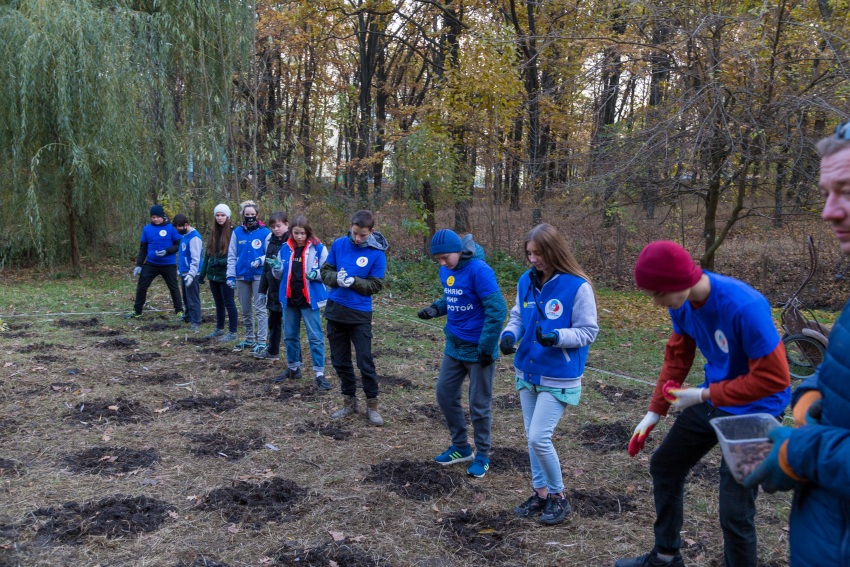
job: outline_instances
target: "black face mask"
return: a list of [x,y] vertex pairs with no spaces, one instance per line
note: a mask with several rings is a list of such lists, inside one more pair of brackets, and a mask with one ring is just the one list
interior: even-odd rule
[[249,228],[253,228],[257,226],[258,224],[257,220],[257,216],[244,216],[244,224]]
[[184,235],[188,233],[188,229],[184,228],[176,228],[177,232],[182,235]]

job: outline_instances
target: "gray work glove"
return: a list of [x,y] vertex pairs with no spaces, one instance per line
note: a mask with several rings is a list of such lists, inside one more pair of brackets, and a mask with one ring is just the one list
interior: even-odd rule
[[158,257],[162,257],[166,255],[166,250],[159,250],[155,252],[155,255]]

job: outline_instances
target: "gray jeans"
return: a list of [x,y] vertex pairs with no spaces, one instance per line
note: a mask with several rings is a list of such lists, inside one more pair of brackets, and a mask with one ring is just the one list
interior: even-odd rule
[[[266,309],[257,307],[256,306],[260,281],[258,278],[251,281],[236,280],[236,287],[241,307],[246,334],[246,340],[250,341],[254,341],[265,344],[267,342],[268,324],[268,314]],[[257,325],[255,338],[254,316],[255,306],[256,312]]]
[[445,417],[452,439],[453,445],[461,449],[469,447],[466,422],[461,402],[461,398],[464,379],[469,376],[469,404],[477,456],[488,456],[491,445],[491,410],[495,364],[484,367],[477,363],[461,361],[444,354],[436,388],[437,401]]

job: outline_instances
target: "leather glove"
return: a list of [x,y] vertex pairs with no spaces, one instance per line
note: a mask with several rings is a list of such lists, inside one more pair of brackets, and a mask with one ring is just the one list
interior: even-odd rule
[[315,270],[311,271],[307,273],[307,278],[310,280],[314,281],[318,279],[319,279],[319,272]]
[[487,353],[478,352],[478,363],[483,367],[487,367],[493,364],[494,360],[493,356]]
[[770,493],[793,490],[799,482],[784,472],[780,464],[780,453],[782,445],[788,440],[794,429],[789,427],[778,427],[767,433],[773,444],[773,448],[766,458],[749,476],[745,478],[743,484],[745,488],[752,489],[761,485],[765,492]]
[[501,339],[499,345],[500,350],[503,355],[509,355],[514,354],[517,350],[515,346],[515,339],[512,333],[506,333]]
[[548,333],[544,335],[541,328],[538,326],[536,330],[536,338],[538,342],[541,346],[548,347],[555,346],[557,343],[560,336],[556,333]]
[[256,304],[257,308],[262,309],[266,309],[267,305],[267,294],[258,294],[256,301]]
[[194,277],[190,275],[186,275],[185,277],[184,275],[184,281],[186,287],[190,286],[194,279]]
[[337,273],[337,282],[340,287],[347,287],[349,286],[344,284],[344,283],[347,277],[347,273],[345,269],[343,268],[344,269],[340,269]]
[[629,444],[628,449],[630,456],[634,457],[642,450],[647,440],[650,433],[659,421],[660,417],[656,412],[649,411],[635,429]]
[[439,316],[439,311],[435,308],[431,306],[423,309],[418,312],[417,315],[420,319],[427,320],[434,318]]
[[133,271],[133,276],[135,277],[139,277],[140,273],[141,273],[142,269],[140,266],[136,266]]
[[689,407],[703,402],[702,398],[702,394],[705,388],[686,388],[684,389],[669,389],[666,393],[670,396],[674,397],[676,399],[671,404],[671,406],[681,410],[683,410]]
[[226,282],[227,286],[234,290],[235,286],[235,278],[231,277],[230,277],[226,279]]
[[807,425],[819,425],[822,414],[822,399],[818,399],[811,404],[806,414],[805,423]]
[[155,255],[158,257],[162,257],[166,255],[166,251],[164,250],[159,250],[155,252]]

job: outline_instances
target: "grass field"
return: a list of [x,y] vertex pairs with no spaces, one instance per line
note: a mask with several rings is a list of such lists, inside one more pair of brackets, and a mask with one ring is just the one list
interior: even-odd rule
[[[180,565],[334,565],[341,566],[562,565],[601,566],[651,549],[654,512],[647,459],[673,421],[662,420],[645,452],[633,459],[624,451],[632,429],[647,409],[651,386],[592,371],[586,373],[581,405],[569,409],[557,429],[556,441],[573,510],[568,522],[552,528],[511,516],[510,510],[527,498],[530,488],[526,442],[509,360],[498,361],[494,401],[492,470],[484,479],[468,479],[462,466],[441,468],[429,462],[450,443],[433,393],[444,343],[440,321],[419,322],[414,313],[434,298],[388,290],[376,301],[373,349],[382,386],[383,428],[369,427],[363,415],[339,423],[328,418],[340,402],[337,378],[328,362],[328,378],[337,389],[328,393],[314,391],[309,372],[301,382],[272,385],[272,378],[284,369],[190,335],[169,314],[167,291],[160,280],[153,284],[145,317],[128,323],[118,315],[56,315],[66,313],[126,311],[131,305],[135,285],[125,268],[105,267],[83,279],[57,279],[33,272],[7,273],[0,294],[0,313],[38,316],[5,318],[12,330],[0,336],[0,565],[129,565],[170,567]],[[589,366],[655,382],[671,327],[667,316],[638,294],[598,291],[601,332],[589,355]],[[687,484],[683,553],[689,566],[722,566],[722,536],[717,517],[717,483],[720,454],[717,448],[700,463]],[[789,494],[759,496],[757,517],[761,565],[786,566]],[[202,335],[212,329],[212,310],[207,310]],[[205,308],[213,305],[207,289],[202,297]]]

